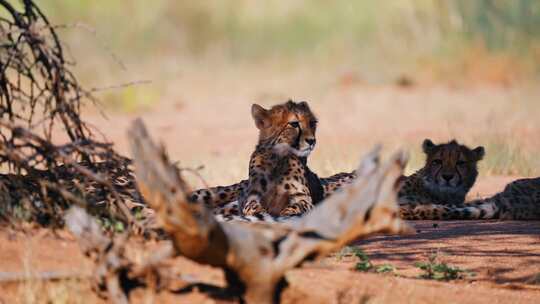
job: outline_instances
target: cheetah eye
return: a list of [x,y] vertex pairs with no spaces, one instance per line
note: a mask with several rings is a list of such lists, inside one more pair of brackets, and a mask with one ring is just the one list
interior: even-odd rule
[[457,163],[458,166],[461,166],[465,164],[467,162],[460,160],[458,160]]
[[318,122],[319,121],[314,120],[310,122],[310,128],[315,128],[317,126]]
[[432,161],[433,166],[434,165],[438,165],[438,166],[442,164],[442,160],[438,159],[436,159]]
[[299,128],[300,126],[299,122],[297,121],[291,121],[293,122],[289,122],[289,125],[294,128]]

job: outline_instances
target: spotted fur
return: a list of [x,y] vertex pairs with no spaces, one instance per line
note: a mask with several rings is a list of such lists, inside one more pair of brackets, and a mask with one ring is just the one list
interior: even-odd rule
[[326,198],[342,188],[344,186],[349,184],[353,182],[356,177],[356,171],[350,172],[344,172],[338,173],[329,177],[323,178],[319,178],[324,191],[323,197]]
[[474,200],[473,201],[459,204],[410,204],[400,206],[400,216],[405,219],[416,220],[461,220],[484,219],[515,220],[540,220],[540,177],[535,178],[519,179],[508,184],[503,191],[489,198]]
[[225,186],[220,186],[197,190],[191,193],[190,200],[197,203],[204,204],[210,208],[219,208],[224,206],[227,204],[238,200],[242,192],[247,188],[249,183],[247,179],[231,185]]
[[[219,210],[227,205],[236,201],[240,198],[241,193],[247,189],[248,184],[248,180],[246,179],[237,183],[226,186],[219,186],[201,189],[199,189],[193,192],[190,197],[193,202],[204,204],[211,208],[216,208]],[[326,198],[346,185],[351,183],[356,177],[355,172],[342,172],[328,177],[318,178],[323,188],[323,198]],[[237,206],[236,203],[225,208],[227,210],[231,209],[231,206]]]
[[465,202],[465,196],[473,185],[478,174],[477,164],[483,157],[485,153],[483,146],[471,149],[454,141],[448,143],[436,145],[430,140],[426,139],[423,144],[423,149],[426,154],[426,162],[424,167],[409,177],[403,177],[398,195],[400,206],[400,216],[405,219],[414,220],[456,220],[479,219],[526,220],[540,220],[540,178],[519,179],[508,184],[502,192],[496,194],[492,197]]

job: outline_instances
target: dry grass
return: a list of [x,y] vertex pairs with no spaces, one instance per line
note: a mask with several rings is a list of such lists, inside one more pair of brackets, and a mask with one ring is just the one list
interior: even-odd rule
[[96,303],[96,297],[90,289],[89,282],[87,281],[71,280],[63,280],[54,282],[34,281],[27,281],[19,286],[18,295],[11,299],[12,303],[29,304],[89,304]]
[[40,274],[36,269],[36,260],[33,255],[33,251],[35,247],[32,243],[32,241],[27,240],[24,253],[21,257],[25,277],[30,278],[24,280],[19,284],[15,295],[6,297],[13,303],[28,304],[91,304],[96,303],[96,295],[91,291],[89,281],[84,279],[72,278],[49,281],[50,280],[42,280],[38,278]]

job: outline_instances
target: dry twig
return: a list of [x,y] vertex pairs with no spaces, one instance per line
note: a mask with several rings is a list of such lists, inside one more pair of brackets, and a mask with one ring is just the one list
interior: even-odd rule
[[[0,167],[8,174],[0,174],[0,196],[3,200],[0,206],[0,217],[12,222],[14,218],[34,221],[45,225],[62,226],[63,210],[75,203],[81,205],[84,201],[93,213],[104,217],[122,221],[130,226],[135,222],[127,205],[126,198],[142,205],[133,178],[129,160],[115,152],[111,144],[97,139],[81,117],[80,110],[85,103],[97,101],[92,94],[81,86],[64,57],[64,51],[56,30],[33,0],[23,0],[20,9],[7,0],[0,0],[0,72]],[[54,144],[62,134],[69,141],[62,145]],[[124,185],[119,186],[118,180],[126,181]]]

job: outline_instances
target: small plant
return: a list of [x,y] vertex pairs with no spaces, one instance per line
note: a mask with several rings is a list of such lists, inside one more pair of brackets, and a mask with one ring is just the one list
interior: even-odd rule
[[459,279],[463,279],[465,275],[474,275],[474,273],[470,271],[461,269],[457,267],[450,266],[445,263],[439,263],[437,260],[437,254],[433,254],[428,257],[428,262],[418,262],[414,265],[424,271],[424,274],[420,275],[421,278],[433,280],[446,281]]
[[339,251],[336,255],[336,257],[339,261],[344,256],[356,256],[359,260],[355,265],[354,269],[363,272],[367,272],[371,271],[377,273],[394,273],[395,268],[392,264],[373,265],[368,256],[361,248],[348,246]]
[[375,268],[375,272],[378,273],[386,273],[393,272],[395,271],[395,267],[393,265],[389,264],[382,264],[384,265],[380,265]]
[[376,266],[372,264],[367,254],[361,249],[357,247],[346,246],[343,249],[336,253],[336,257],[339,262],[344,256],[356,256],[359,260],[355,266],[355,270],[364,272],[373,271],[377,273],[392,273],[395,271],[395,267],[390,264],[384,264]]
[[395,271],[395,267],[390,264],[384,264],[376,266],[373,265],[368,256],[364,251],[357,247],[352,247],[352,252],[360,261],[356,263],[355,268],[357,271],[367,272],[372,270],[377,273],[392,273]]
[[126,228],[124,223],[118,220],[113,219],[104,217],[98,219],[98,223],[100,223],[103,230],[112,232],[116,233],[120,233],[124,232]]
[[353,253],[360,261],[355,265],[355,269],[359,271],[366,272],[372,269],[373,265],[369,259],[369,258],[365,252],[361,249],[357,247],[353,247],[352,249]]

